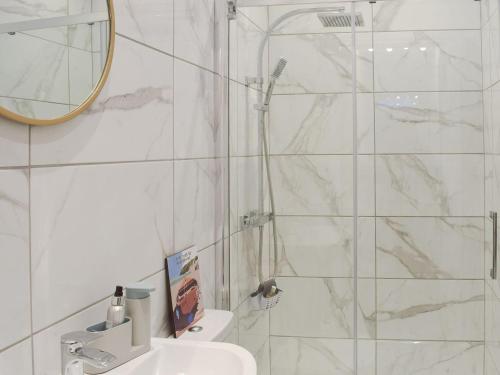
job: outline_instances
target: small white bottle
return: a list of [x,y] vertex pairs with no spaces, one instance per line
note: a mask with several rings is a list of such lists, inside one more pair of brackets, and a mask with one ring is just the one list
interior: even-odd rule
[[107,314],[106,325],[106,329],[112,328],[124,323],[125,319],[125,301],[123,293],[123,286],[117,286],[113,297],[112,298],[111,305],[108,309]]

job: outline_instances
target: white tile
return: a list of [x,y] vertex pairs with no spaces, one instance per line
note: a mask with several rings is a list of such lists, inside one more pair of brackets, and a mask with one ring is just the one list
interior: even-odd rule
[[352,277],[353,249],[353,218],[319,217],[277,217],[277,223],[280,255],[279,262],[279,276],[318,277]]
[[456,279],[484,279],[484,218],[377,218],[377,277],[392,278]]
[[[332,338],[352,338],[353,334],[354,308],[352,279],[278,277],[277,284],[284,292],[277,306],[271,310],[271,335]],[[359,309],[359,331],[361,337],[369,337],[374,335],[375,313],[374,281],[366,280],[360,280]]]
[[352,94],[317,94],[295,95],[279,95],[274,97],[271,102],[269,123],[270,135],[270,148],[272,154],[351,154],[353,147],[353,127]]
[[358,277],[363,278],[375,278],[375,242],[376,232],[375,217],[360,217],[357,224],[358,226]]
[[[236,55],[237,71],[236,79],[241,83],[245,84],[248,77],[258,77],[258,63],[261,58],[259,54],[259,49],[261,42],[265,36],[265,32],[254,23],[245,15],[239,15],[236,20],[236,26],[237,50],[230,50]],[[266,83],[269,69],[274,69],[268,66],[276,64],[274,60],[268,61],[268,44],[266,44],[263,51],[262,58],[263,78]],[[254,88],[258,86],[253,85]]]
[[376,145],[378,153],[483,153],[483,129],[482,96],[480,92],[458,92],[456,93],[399,93],[377,94],[375,99],[376,133]]
[[[326,34],[308,34],[273,36],[270,39],[270,62],[277,61],[282,55],[288,59],[288,64],[276,86],[275,92],[280,94],[303,93],[327,93],[352,92],[353,86],[352,57],[352,38],[350,34],[340,33],[330,33]],[[372,46],[372,33],[359,33],[357,40],[357,88],[359,92],[371,92],[373,88],[373,54],[370,50]],[[304,56],[307,56],[308,63],[304,65]]]
[[450,91],[481,90],[482,86],[481,51],[481,35],[479,31],[463,30],[465,31],[426,31],[404,32],[378,32],[374,34],[375,66],[375,91]]
[[248,19],[262,30],[265,31],[268,29],[268,9],[266,6],[258,7],[247,7],[239,6],[238,11],[242,14]]
[[497,375],[500,370],[500,363],[499,359],[500,349],[500,344],[497,342],[487,342],[485,348],[485,375]]
[[171,54],[173,53],[174,20],[173,15],[174,0],[128,0],[115,2],[116,22],[116,31],[121,34],[145,44]]
[[23,166],[28,165],[29,159],[29,127],[9,120],[5,118],[0,118],[0,166],[4,167],[13,166]]
[[359,216],[374,216],[375,214],[375,157],[372,155],[358,155],[357,160],[357,172],[358,176],[357,187],[358,192],[357,195],[357,212]]
[[302,375],[310,375],[308,374],[323,375],[331,374],[340,375],[349,375],[353,374],[354,365],[353,362],[354,344],[352,340],[319,339],[311,338],[277,337],[271,337],[271,367],[273,375],[287,375],[291,374]]
[[472,29],[480,29],[480,3],[475,1],[461,0],[399,0],[397,1],[382,1],[378,2],[373,5],[374,29],[380,31],[409,30]]
[[117,37],[116,53],[109,79],[101,94],[89,110],[68,123],[54,127],[32,128],[32,164],[49,164],[118,161],[162,159],[172,158],[173,152],[173,113],[173,85],[172,58],[125,39]]
[[212,70],[214,66],[214,0],[174,0],[174,55],[206,68]]
[[215,279],[216,271],[215,246],[211,246],[203,250],[198,253],[200,263],[201,285],[202,298],[205,309],[215,309],[216,288]]
[[358,352],[357,356],[358,362],[358,375],[376,375],[376,340],[358,340]]
[[222,130],[215,118],[214,82],[216,78],[214,74],[187,63],[176,60],[174,64],[175,77],[174,102],[174,117],[175,157],[180,158],[205,157],[214,157],[217,153],[217,146],[221,142]]
[[378,364],[378,373],[386,375],[415,374],[438,375],[444,374],[465,375],[483,375],[483,365],[484,347],[481,343],[475,342],[415,342],[393,341],[380,341],[377,348]]
[[235,100],[230,102],[230,106],[234,106],[236,118],[235,119],[236,123],[232,123],[231,130],[236,132],[233,134],[234,144],[233,155],[242,156],[254,156],[260,154],[260,149],[258,117],[258,113],[254,107],[257,103],[258,92],[251,88],[238,84],[235,87],[236,92],[234,96],[232,96]]
[[484,194],[484,161],[482,155],[386,155],[377,157],[377,214],[381,216],[482,216],[484,210],[483,206]]
[[175,238],[175,249],[178,251],[195,244],[200,250],[214,243],[217,237],[215,221],[215,196],[220,180],[220,171],[215,159],[201,159],[197,160],[175,161],[174,216]]
[[480,4],[481,4],[481,21],[483,25],[493,16],[498,12],[498,7],[499,3],[498,0],[482,0]]
[[29,207],[28,170],[2,170],[0,175],[0,282],[4,287],[4,303],[0,313],[0,350],[28,336],[31,331],[30,300],[29,231]]
[[273,174],[277,214],[285,215],[338,215],[347,216],[352,215],[352,205],[353,201],[352,190],[353,178],[352,157],[347,155],[341,156],[288,156],[271,158],[271,167]]
[[7,375],[11,374],[20,375],[32,375],[33,370],[32,367],[32,360],[31,339],[28,339],[12,347],[5,351],[0,353],[0,369],[2,373]]
[[[237,297],[238,303],[243,303],[252,293],[256,291],[259,285],[259,234],[258,229],[248,229],[240,232],[233,237],[231,245],[232,247],[232,257],[234,257],[235,271],[231,280],[232,283],[235,287],[234,293]],[[262,272],[265,279],[269,277],[270,273],[269,250],[269,243],[267,239],[269,235],[267,227],[264,232],[263,249],[263,267]]]
[[428,340],[454,340],[481,341],[484,336],[484,281],[452,280],[392,280],[386,279],[377,281],[377,311],[378,315],[377,334],[379,339]]
[[32,169],[31,186],[33,310],[34,329],[38,330],[92,303],[109,294],[115,283],[134,281],[162,269],[165,256],[173,250],[172,205],[172,162],[95,166]]

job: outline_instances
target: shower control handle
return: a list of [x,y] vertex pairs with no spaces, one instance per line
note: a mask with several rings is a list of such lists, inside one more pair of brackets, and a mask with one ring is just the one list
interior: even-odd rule
[[493,257],[492,268],[490,272],[490,275],[492,279],[496,280],[497,278],[498,256],[497,257],[498,245],[498,213],[496,212],[491,211],[490,214],[490,218],[492,219],[493,225]]

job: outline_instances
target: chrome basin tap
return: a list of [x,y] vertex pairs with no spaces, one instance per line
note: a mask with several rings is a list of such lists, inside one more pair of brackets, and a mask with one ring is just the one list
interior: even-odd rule
[[61,337],[61,365],[62,375],[84,375],[84,364],[87,363],[98,368],[105,368],[111,365],[111,363],[117,358],[112,354],[98,349],[87,347],[88,343],[92,340],[94,340],[99,336],[82,331],[67,333]]

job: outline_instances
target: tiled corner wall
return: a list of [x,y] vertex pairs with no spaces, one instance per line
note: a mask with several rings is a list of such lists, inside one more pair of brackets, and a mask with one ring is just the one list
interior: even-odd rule
[[[484,256],[485,220],[485,168],[483,123],[480,3],[472,0],[400,0],[396,1],[357,2],[356,11],[362,13],[366,25],[357,29],[358,199],[358,370],[363,375],[398,375],[403,373],[471,375],[484,373],[485,305],[485,263],[489,267],[488,256]],[[270,330],[270,371],[273,375],[323,373],[351,374],[353,370],[354,307],[353,272],[353,209],[352,37],[349,29],[325,30],[314,15],[289,20],[271,36],[268,61],[270,70],[281,55],[290,60],[271,100],[270,139],[280,241],[279,284],[286,292],[280,304],[270,312],[253,321],[258,336]],[[230,62],[239,67],[255,60],[253,36],[263,30],[261,13],[268,12],[268,24],[281,14],[305,5],[277,5],[298,3],[290,1],[256,1],[253,6],[240,9],[252,23],[245,33],[249,41],[238,35],[237,55],[246,54],[242,61]],[[238,248],[238,303],[248,294],[243,285],[255,285],[256,233],[241,232],[231,238],[247,237]],[[251,152],[234,157],[242,163],[236,174],[239,186],[231,195],[232,203],[256,205],[255,194],[250,190],[257,166],[249,163]],[[237,128],[247,142],[255,136],[251,90],[243,86],[240,76],[238,110]],[[239,270],[248,266],[247,274]]]
[[499,316],[500,298],[500,285],[497,280],[493,280],[488,276],[492,265],[492,246],[493,224],[489,216],[490,211],[500,212],[500,141],[499,134],[500,126],[499,119],[500,114],[498,109],[500,102],[499,90],[500,86],[500,9],[498,0],[486,0],[481,2],[483,59],[483,83],[485,150],[486,184],[485,189],[486,195],[485,200],[486,250],[485,273],[486,277],[485,290],[486,299],[485,306],[485,375],[495,375],[500,373],[500,320]]
[[204,300],[207,307],[215,307],[216,255],[221,253],[223,245],[224,193],[224,167],[226,160],[224,118],[220,96],[225,82],[217,38],[222,32],[215,13],[221,14],[220,3],[213,0],[116,1],[117,34],[115,57],[109,80],[92,108],[69,123],[52,127],[29,127],[0,119],[0,282],[4,287],[0,316],[0,373],[22,375],[56,375],[60,374],[59,337],[65,332],[77,330],[104,319],[113,285],[145,280],[158,288],[153,295],[153,335],[168,335],[164,263],[165,256],[194,242],[200,250]]

